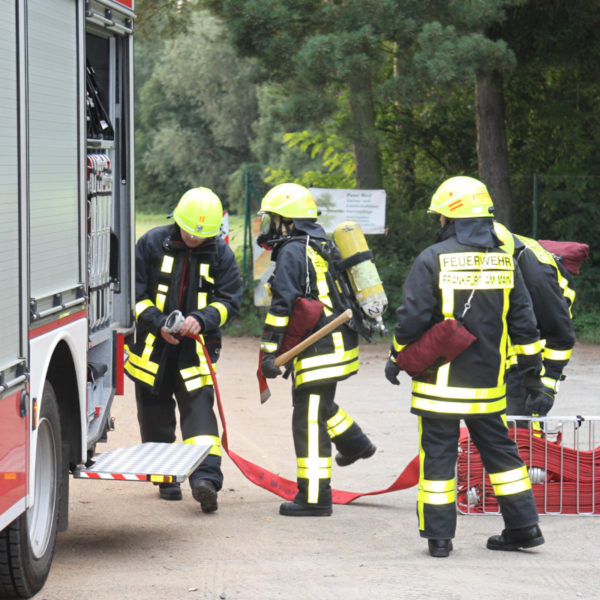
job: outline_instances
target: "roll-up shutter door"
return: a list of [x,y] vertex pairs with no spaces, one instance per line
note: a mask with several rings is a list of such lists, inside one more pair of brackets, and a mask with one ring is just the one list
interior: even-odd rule
[[18,220],[19,194],[18,182],[19,174],[17,137],[18,133],[17,92],[17,51],[15,13],[15,2],[4,2],[0,22],[0,215],[0,319],[2,334],[2,342],[0,346],[0,371],[11,364],[15,363],[20,353],[19,310],[20,297],[19,290],[19,224]]
[[29,167],[30,177],[31,295],[36,299],[75,287],[79,283],[80,265],[78,187],[78,101],[77,14],[75,0],[29,0],[28,5],[28,42],[29,46],[28,65],[29,91]]

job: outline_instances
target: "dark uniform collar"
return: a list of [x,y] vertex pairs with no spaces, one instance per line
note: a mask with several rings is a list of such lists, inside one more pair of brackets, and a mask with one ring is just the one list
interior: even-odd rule
[[501,246],[501,242],[494,232],[493,225],[493,218],[489,217],[481,217],[477,218],[471,218],[459,219],[447,224],[439,230],[435,241],[442,241],[450,237],[455,236],[460,243],[466,245],[481,248],[495,248]]

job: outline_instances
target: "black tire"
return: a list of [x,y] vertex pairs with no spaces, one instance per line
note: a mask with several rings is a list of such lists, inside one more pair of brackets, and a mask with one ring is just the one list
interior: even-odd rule
[[0,598],[29,598],[35,595],[43,586],[48,576],[52,561],[56,542],[61,486],[61,437],[60,420],[55,392],[51,384],[45,382],[38,423],[38,443],[36,452],[35,493],[35,504],[0,533]]

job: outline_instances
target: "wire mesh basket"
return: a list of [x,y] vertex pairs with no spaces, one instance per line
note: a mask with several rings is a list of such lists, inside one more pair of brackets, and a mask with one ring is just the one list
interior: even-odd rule
[[[517,416],[507,416],[510,435],[516,441],[520,455],[528,469],[539,514],[548,515],[600,515],[600,416],[545,417]],[[488,475],[483,467],[480,456],[465,427],[460,436],[456,478],[458,511],[463,514],[501,514]]]

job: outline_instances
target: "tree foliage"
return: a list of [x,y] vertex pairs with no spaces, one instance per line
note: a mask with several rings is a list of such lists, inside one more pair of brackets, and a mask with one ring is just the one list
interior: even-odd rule
[[[285,180],[321,187],[384,187],[388,196],[388,235],[371,240],[394,300],[405,268],[430,239],[437,223],[424,212],[433,191],[444,178],[460,174],[481,177],[488,184],[503,219],[511,218],[514,231],[531,235],[534,173],[537,177],[538,237],[561,239],[570,237],[597,247],[600,239],[589,218],[600,187],[599,115],[600,1],[574,2],[567,0],[326,0],[199,0],[195,1],[139,0],[136,6],[144,28],[151,14],[161,42],[138,36],[139,94],[138,162],[142,161],[142,189],[147,198],[157,198],[200,179],[216,188],[233,208],[240,208],[246,172],[252,172],[257,190]],[[217,21],[200,12],[200,4],[219,17]],[[600,259],[594,252],[589,269],[596,269]],[[580,281],[592,286],[584,268]]]

